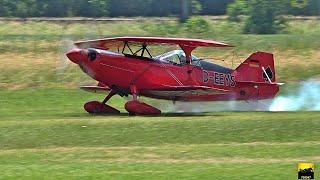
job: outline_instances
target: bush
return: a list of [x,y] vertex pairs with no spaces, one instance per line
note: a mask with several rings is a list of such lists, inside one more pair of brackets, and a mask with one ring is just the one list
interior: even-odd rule
[[286,25],[285,21],[282,15],[286,13],[289,8],[287,6],[289,1],[277,0],[272,0],[268,1],[262,0],[238,0],[234,3],[228,6],[229,20],[234,21],[239,21],[239,15],[246,15],[247,17],[243,31],[246,33],[269,34],[277,33]]
[[184,26],[187,30],[188,31],[194,33],[202,33],[207,32],[210,28],[210,24],[207,22],[208,21],[200,17],[192,17],[190,18],[183,24]]
[[245,15],[246,14],[248,9],[247,4],[245,0],[239,0],[235,2],[228,5],[227,10],[228,19],[233,22],[239,22],[240,20],[239,16],[241,15]]
[[285,27],[285,19],[281,15],[285,14],[283,1],[279,0],[273,0],[269,1],[261,0],[250,0],[248,4],[249,6],[247,15],[249,16],[245,23],[244,32],[247,33],[268,34],[273,34],[278,32]]
[[180,29],[180,24],[177,22],[171,22],[167,21],[169,22],[150,23],[142,23],[141,28],[142,29],[143,29],[149,33],[156,36],[171,36],[175,34],[178,34]]

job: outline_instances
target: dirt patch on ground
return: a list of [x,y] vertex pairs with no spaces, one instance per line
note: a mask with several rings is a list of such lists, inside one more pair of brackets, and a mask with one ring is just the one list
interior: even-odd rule
[[[277,158],[279,159],[272,158],[245,158],[241,157],[225,158],[214,158],[192,159],[188,159],[182,158],[184,159],[162,158],[143,158],[139,159],[131,158],[125,158],[103,159],[93,159],[95,158],[85,159],[69,160],[67,161],[82,162],[98,162],[119,163],[165,163],[172,164],[170,163],[181,164],[193,164],[197,163],[218,164],[244,164],[242,163],[249,164],[262,164],[269,163],[267,164],[274,163],[295,163],[305,161],[319,162],[320,160],[320,156],[309,156],[311,157],[301,158]],[[62,158],[64,159],[48,159],[46,160],[55,161],[65,161],[66,159]]]

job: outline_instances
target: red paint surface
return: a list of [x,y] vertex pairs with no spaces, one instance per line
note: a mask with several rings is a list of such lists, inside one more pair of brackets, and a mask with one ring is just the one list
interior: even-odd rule
[[[273,98],[279,90],[279,86],[276,83],[273,54],[262,52],[254,53],[234,70],[231,73],[235,81],[235,86],[229,86],[214,83],[214,81],[204,82],[203,78],[204,74],[203,70],[199,67],[188,64],[179,66],[172,64],[164,64],[157,61],[145,60],[133,57],[127,57],[122,54],[109,53],[105,51],[104,53],[98,53],[96,59],[92,61],[87,57],[86,50],[73,49],[66,54],[71,61],[79,65],[83,71],[91,77],[99,82],[99,86],[104,85],[111,88],[116,86],[132,94],[132,90],[139,95],[145,96],[153,98],[181,101],[215,101],[238,100],[253,100]],[[178,44],[182,47],[187,46],[204,46],[225,47],[230,46],[220,42],[192,39],[160,38],[149,38],[126,37],[122,38],[114,38],[95,41],[81,42],[77,44],[80,47],[89,46],[99,47],[111,41],[125,41],[161,43],[174,44]],[[144,104],[140,104],[135,101],[126,104],[126,109],[128,110],[141,108],[143,112],[150,107]],[[271,84],[263,77],[262,67],[266,68],[268,67],[272,69],[274,75]],[[85,109],[91,111],[95,103],[86,105]],[[184,48],[190,51],[186,54],[190,54],[193,48]],[[212,71],[208,71],[209,75],[217,73]],[[152,107],[149,112],[156,112]],[[225,79],[220,81],[226,81]]]

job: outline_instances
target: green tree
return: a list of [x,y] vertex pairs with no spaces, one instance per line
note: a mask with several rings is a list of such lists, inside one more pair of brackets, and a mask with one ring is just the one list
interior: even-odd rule
[[249,33],[268,34],[272,34],[277,32],[283,28],[285,24],[285,19],[281,16],[283,15],[287,12],[287,8],[284,6],[285,4],[283,0],[271,0],[267,1],[263,0],[250,0],[248,4],[249,8],[248,9],[248,16],[249,16],[245,24],[244,32]]
[[[181,0],[0,0],[0,16],[7,17],[25,17],[42,16],[53,17],[76,16],[96,17],[105,16],[172,16],[170,15],[179,16],[181,13]],[[231,21],[239,21],[239,15],[244,15],[248,16],[255,15],[259,15],[264,16],[269,9],[275,17],[275,22],[280,22],[279,19],[278,7],[282,7],[281,11],[285,10],[285,13],[295,15],[320,15],[320,0],[272,0],[268,1],[256,0],[184,0],[189,2],[189,9],[190,15],[194,14],[209,15],[220,15],[225,14],[227,5],[229,6],[227,11]],[[283,25],[273,25],[273,31],[282,26]],[[258,20],[252,18],[251,23],[253,26]],[[252,29],[248,25],[247,30],[251,32]]]
[[248,10],[248,5],[246,0],[237,0],[237,1],[229,5],[228,4],[227,10],[228,14],[228,18],[230,21],[239,22],[240,20],[240,15],[246,15]]
[[[53,17],[61,17],[69,15],[67,13],[68,6],[69,7],[70,7],[65,0],[37,0],[40,1],[44,1],[43,3],[39,2],[39,7],[43,8],[42,10],[41,8],[42,15],[40,16]],[[40,5],[41,3],[41,7]]]
[[13,11],[13,7],[15,7],[15,3],[9,0],[1,0],[0,3],[0,16],[12,16]]
[[[113,16],[143,16],[147,15],[150,9],[150,6],[152,2],[152,0],[110,0],[110,15]],[[160,8],[162,7],[158,7],[156,8]]]
[[152,0],[149,8],[147,8],[148,13],[146,14],[149,16],[165,16],[176,15],[180,13],[180,0]]
[[226,13],[227,5],[235,1],[233,0],[199,0],[199,2],[201,5],[202,9],[200,13],[202,15],[225,15]]
[[245,23],[244,32],[246,33],[269,34],[275,33],[282,29],[285,25],[285,20],[282,16],[287,13],[289,9],[287,6],[288,1],[284,0],[271,0],[267,1],[263,0],[237,0],[234,4],[230,4],[228,8],[228,13],[230,20],[237,20],[238,16],[242,14],[247,15],[247,18]]
[[201,10],[201,4],[196,0],[180,0],[180,21],[182,22],[186,22],[188,19],[190,15],[194,14],[198,14]]
[[302,15],[311,16],[320,15],[320,1],[318,0],[292,0],[289,2],[292,8],[290,9],[289,13],[293,15]]
[[77,0],[76,4],[75,2],[73,8],[71,11],[73,15],[77,16],[94,17],[98,17],[107,16],[109,15],[109,11],[108,7],[109,1],[107,0]]

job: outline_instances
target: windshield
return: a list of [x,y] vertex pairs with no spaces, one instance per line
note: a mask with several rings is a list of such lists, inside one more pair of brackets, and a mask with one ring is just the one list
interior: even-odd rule
[[[166,62],[178,65],[182,65],[186,63],[186,58],[185,54],[183,50],[175,50],[168,52],[157,56],[153,58],[164,62]],[[193,55],[192,56],[192,64],[197,64],[197,63],[199,60],[200,59]]]

